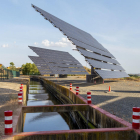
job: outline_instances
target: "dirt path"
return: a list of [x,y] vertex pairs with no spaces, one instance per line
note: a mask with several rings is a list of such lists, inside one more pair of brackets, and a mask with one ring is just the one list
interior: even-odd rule
[[23,79],[19,78],[17,79],[2,81],[0,81],[0,140],[3,139],[2,136],[4,133],[4,111],[11,110],[13,111],[13,115],[16,115],[16,111],[15,110],[19,108],[18,101],[18,95],[19,89],[21,85],[22,82],[23,84],[27,83],[28,80],[27,79]]

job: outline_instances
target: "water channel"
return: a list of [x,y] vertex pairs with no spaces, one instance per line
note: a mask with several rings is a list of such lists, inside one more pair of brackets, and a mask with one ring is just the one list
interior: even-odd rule
[[[75,123],[74,125],[72,118],[69,115],[69,113],[50,112],[43,113],[43,112],[41,113],[26,113],[25,118],[25,122],[23,125],[23,132],[43,131],[63,130],[78,129],[78,125],[77,127]],[[40,82],[34,81],[30,81],[28,98],[27,105],[28,106],[46,105],[55,105],[62,104],[42,86]]]

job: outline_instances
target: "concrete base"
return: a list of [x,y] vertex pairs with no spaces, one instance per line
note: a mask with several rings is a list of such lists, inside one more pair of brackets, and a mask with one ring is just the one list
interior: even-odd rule
[[86,82],[89,83],[100,84],[104,83],[104,80],[101,78],[92,79],[96,76],[94,75],[86,75]]
[[59,74],[59,78],[67,78],[67,74]]

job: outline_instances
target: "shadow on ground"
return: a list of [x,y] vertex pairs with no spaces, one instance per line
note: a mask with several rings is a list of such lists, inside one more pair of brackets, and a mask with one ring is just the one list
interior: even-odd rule
[[[96,105],[96,104],[103,103],[104,102],[115,98],[119,96],[110,96],[96,95],[91,95],[91,97],[92,103]],[[81,94],[79,95],[86,99],[87,97],[87,95],[85,94]]]

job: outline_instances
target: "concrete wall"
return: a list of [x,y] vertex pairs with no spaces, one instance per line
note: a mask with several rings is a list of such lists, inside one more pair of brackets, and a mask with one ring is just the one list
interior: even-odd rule
[[22,109],[22,113],[29,113],[44,112],[62,112],[77,111],[83,111],[87,110],[89,106],[87,105],[45,105],[47,106],[43,105],[45,106],[23,106]]
[[45,87],[50,90],[50,92],[54,93],[55,91],[55,96],[58,96],[63,102],[69,104],[67,103],[72,104],[72,103],[79,104],[86,104],[86,101],[84,101],[80,99],[82,97],[78,95],[77,97],[72,91],[71,91],[67,88],[63,86],[59,85],[55,83],[53,83],[53,82],[43,78],[38,78],[43,81]]
[[61,131],[39,132],[35,132],[21,133],[17,135],[12,139],[15,140],[136,140],[136,134],[135,136],[134,131],[125,129],[125,130],[121,128],[122,129],[111,129],[113,130],[105,129],[107,130],[102,129],[94,130],[96,129],[86,130],[87,129],[79,130],[65,130]]

